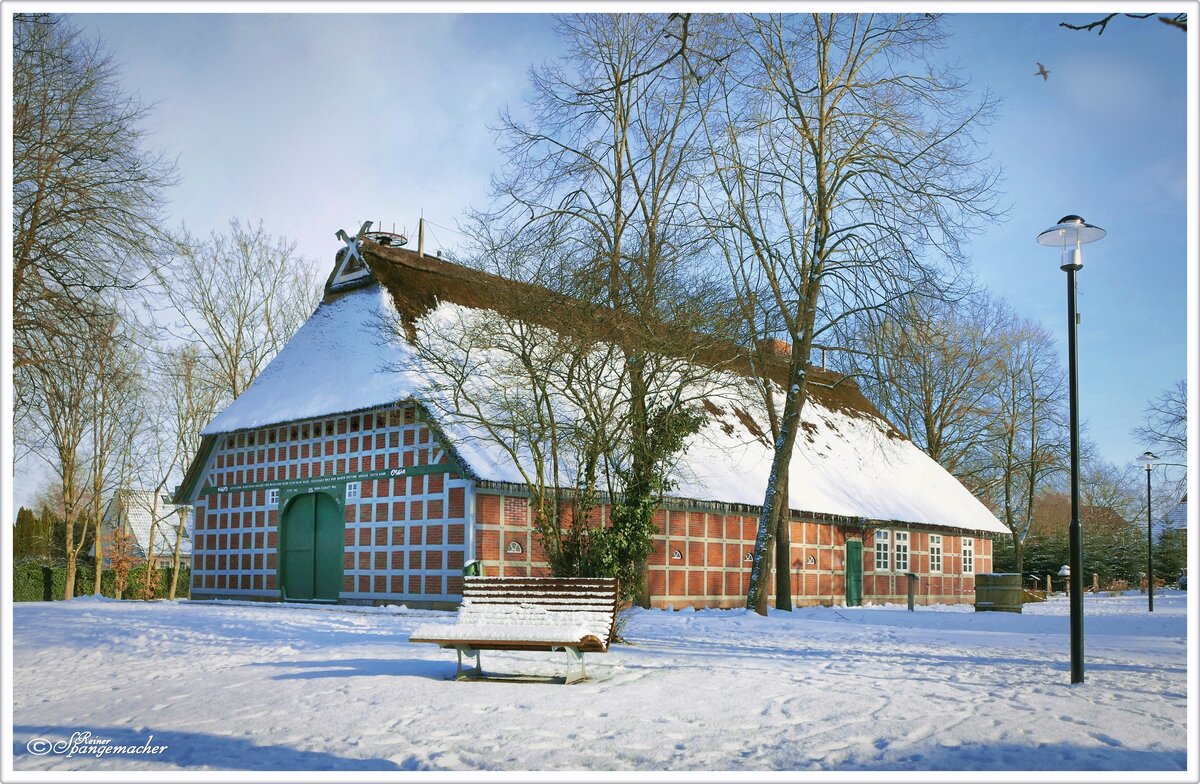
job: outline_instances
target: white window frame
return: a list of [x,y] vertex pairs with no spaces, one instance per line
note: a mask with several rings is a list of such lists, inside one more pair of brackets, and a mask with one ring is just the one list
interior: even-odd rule
[[968,537],[962,538],[962,575],[974,575],[975,543],[974,538]]
[[280,492],[278,488],[271,488],[267,490],[266,497],[266,504],[270,507],[277,507],[279,503],[279,494]]
[[[893,532],[893,571],[898,572],[909,572],[911,563],[911,550],[910,546],[911,538],[908,531],[903,531],[897,530]],[[900,561],[903,557],[903,563]]]
[[361,482],[347,482],[345,490],[345,498],[347,501],[352,500],[358,500],[361,496]]
[[941,574],[943,571],[943,535],[929,534],[929,570],[931,574]]
[[891,563],[891,552],[889,531],[885,529],[877,529],[874,534],[874,571],[879,572],[885,572],[890,571]]

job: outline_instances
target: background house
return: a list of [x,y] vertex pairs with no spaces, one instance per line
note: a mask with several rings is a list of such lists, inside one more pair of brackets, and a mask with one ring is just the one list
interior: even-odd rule
[[[132,538],[136,555],[144,560],[151,552],[160,566],[170,565],[173,559],[180,509],[186,513],[185,529],[180,549],[181,559],[186,563],[192,556],[192,527],[194,523],[194,514],[190,508],[176,505],[168,494],[157,494],[153,491],[145,490],[122,489],[115,492],[106,505],[103,516],[102,533],[106,563],[112,551],[113,532],[119,530],[128,533]],[[153,526],[153,543],[151,543],[151,530]]]

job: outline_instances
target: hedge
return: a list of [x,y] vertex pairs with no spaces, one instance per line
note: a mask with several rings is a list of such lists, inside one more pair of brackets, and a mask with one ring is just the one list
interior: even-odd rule
[[[13,602],[59,600],[63,598],[66,581],[66,567],[62,565],[49,566],[31,558],[13,566]],[[75,596],[92,595],[94,588],[94,572],[91,565],[80,564],[77,569],[75,584]],[[170,567],[157,569],[156,598],[166,598],[169,592]],[[189,597],[190,577],[189,565],[181,564],[176,594],[179,599]],[[130,570],[125,598],[131,598],[144,578],[144,565]],[[115,574],[110,570],[105,570],[101,577],[101,594],[111,598],[115,598]]]

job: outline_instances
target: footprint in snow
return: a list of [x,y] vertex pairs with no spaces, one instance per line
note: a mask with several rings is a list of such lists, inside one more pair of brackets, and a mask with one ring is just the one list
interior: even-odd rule
[[1092,732],[1088,733],[1091,737],[1109,746],[1116,747],[1122,746],[1121,742],[1103,733],[1096,733]]

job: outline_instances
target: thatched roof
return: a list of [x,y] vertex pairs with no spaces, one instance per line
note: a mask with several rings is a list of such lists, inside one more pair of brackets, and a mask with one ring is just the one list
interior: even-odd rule
[[[536,323],[551,328],[586,328],[590,339],[618,343],[652,339],[668,328],[653,324],[647,332],[637,320],[590,302],[585,302],[540,286],[519,282],[438,258],[421,255],[407,248],[363,243],[363,255],[375,279],[386,287],[411,334],[412,325],[443,301],[470,308],[495,311],[504,316]],[[808,397],[826,407],[853,415],[866,415],[885,421],[876,407],[863,395],[853,378],[821,368],[808,368]],[[686,346],[694,351],[696,359],[711,367],[747,376],[754,372],[747,351],[740,345],[698,334],[694,341],[658,341],[652,348]],[[787,387],[788,358],[766,351],[754,361],[762,361],[764,374],[782,387]],[[902,438],[901,433],[888,423],[892,436]],[[326,299],[341,296],[332,291]]]
[[[243,395],[205,428],[205,446],[179,494],[181,501],[195,496],[217,435],[413,401],[427,404],[429,372],[412,343],[415,334],[433,335],[457,318],[473,318],[492,310],[510,319],[537,322],[553,329],[561,325],[586,339],[611,344],[652,339],[664,329],[656,326],[648,338],[630,317],[558,294],[400,248],[365,245],[362,252],[372,276],[339,285],[333,278],[321,305]],[[799,512],[845,519],[860,518],[998,533],[1006,528],[954,478],[886,422],[850,379],[813,367],[801,430],[789,472],[789,504]],[[739,347],[696,333],[661,345],[684,348],[686,361],[715,370],[698,396],[707,419],[679,459],[672,496],[680,500],[752,508],[761,503],[772,456],[766,410],[747,378],[750,366]],[[461,416],[441,405],[437,422],[466,473],[485,484],[520,485],[522,477],[506,451]],[[786,369],[783,358],[768,359],[768,376],[782,385]],[[402,334],[378,329],[381,323],[402,323]]]

